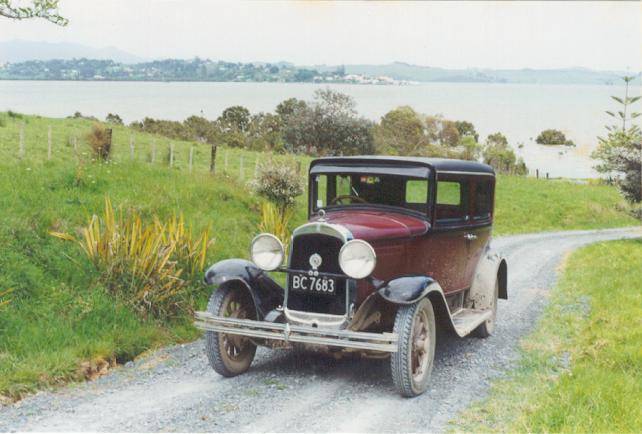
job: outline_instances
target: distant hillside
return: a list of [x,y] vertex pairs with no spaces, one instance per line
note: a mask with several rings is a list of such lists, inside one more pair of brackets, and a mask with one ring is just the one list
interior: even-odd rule
[[43,60],[60,59],[65,60],[77,58],[86,58],[106,60],[112,60],[119,63],[131,64],[145,61],[145,59],[114,47],[95,48],[79,44],[71,43],[55,43],[31,41],[19,40],[10,40],[12,41],[0,42],[0,63],[8,62],[15,63],[33,60]]
[[[345,65],[345,73],[350,74],[361,74],[374,77],[381,76],[387,76],[400,81],[435,82],[476,82],[499,83],[531,83],[554,84],[612,84],[617,83],[624,72],[610,71],[596,71],[584,68],[544,69],[529,69],[499,70],[474,68],[464,69],[450,69],[435,67],[413,65],[401,62],[396,62],[384,65]],[[336,66],[315,65],[314,68],[320,71],[335,70]]]

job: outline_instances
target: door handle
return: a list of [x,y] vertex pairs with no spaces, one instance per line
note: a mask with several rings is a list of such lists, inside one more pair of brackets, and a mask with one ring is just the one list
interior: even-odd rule
[[468,233],[464,235],[464,238],[469,241],[471,241],[477,239],[477,235],[470,233]]

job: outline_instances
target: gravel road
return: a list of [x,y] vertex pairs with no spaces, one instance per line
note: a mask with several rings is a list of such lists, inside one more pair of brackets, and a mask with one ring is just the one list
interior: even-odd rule
[[42,392],[11,405],[0,407],[0,431],[232,431],[236,432],[313,431],[385,432],[398,431],[444,431],[448,422],[473,401],[483,397],[488,391],[490,382],[511,367],[516,360],[519,339],[533,328],[556,278],[556,270],[567,252],[590,242],[642,236],[642,228],[532,234],[498,238],[493,241],[495,248],[505,253],[509,266],[509,301],[500,301],[496,333],[488,339],[469,337],[462,339],[445,334],[438,336],[435,365],[430,389],[422,396],[411,399],[400,398],[393,388],[387,360],[344,359],[339,361],[317,354],[260,349],[248,374],[231,379],[221,378],[210,369],[205,356],[203,341],[166,348],[117,369],[95,381],[69,386],[50,392]]

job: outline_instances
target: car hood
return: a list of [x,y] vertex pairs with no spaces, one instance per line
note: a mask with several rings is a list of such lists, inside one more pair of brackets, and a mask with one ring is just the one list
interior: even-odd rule
[[[362,239],[371,241],[385,239],[410,237],[425,234],[429,228],[429,223],[421,218],[410,216],[405,214],[386,211],[360,210],[328,211],[325,217],[326,223],[341,225],[350,231],[355,239]],[[319,217],[313,217],[310,222],[318,221]]]

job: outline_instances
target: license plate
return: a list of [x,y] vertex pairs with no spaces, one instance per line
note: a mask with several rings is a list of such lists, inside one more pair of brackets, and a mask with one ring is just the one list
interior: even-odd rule
[[295,290],[313,292],[323,294],[334,294],[337,286],[335,279],[321,276],[313,276],[302,274],[293,274],[291,277],[291,289]]

